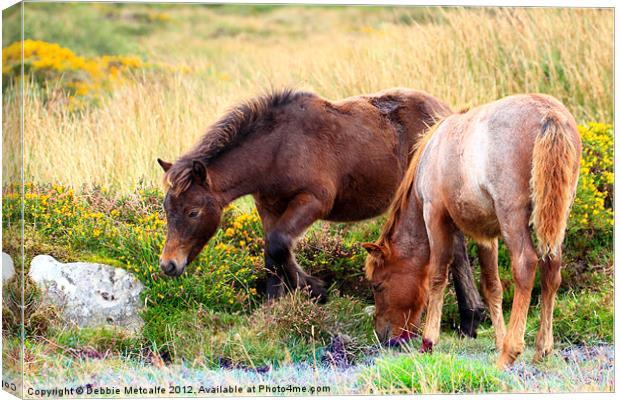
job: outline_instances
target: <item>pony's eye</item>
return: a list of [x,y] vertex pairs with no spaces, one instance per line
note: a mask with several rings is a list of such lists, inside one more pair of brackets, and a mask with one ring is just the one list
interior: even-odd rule
[[372,284],[372,287],[373,291],[377,292],[381,292],[383,289],[383,285],[380,283],[376,284]]
[[190,218],[194,218],[198,216],[199,212],[198,210],[192,210],[188,215]]

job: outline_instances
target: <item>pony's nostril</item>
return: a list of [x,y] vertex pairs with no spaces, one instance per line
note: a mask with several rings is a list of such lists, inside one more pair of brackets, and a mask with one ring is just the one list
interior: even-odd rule
[[176,270],[176,265],[174,261],[170,261],[168,262],[161,262],[160,265],[161,270],[166,274],[170,274]]

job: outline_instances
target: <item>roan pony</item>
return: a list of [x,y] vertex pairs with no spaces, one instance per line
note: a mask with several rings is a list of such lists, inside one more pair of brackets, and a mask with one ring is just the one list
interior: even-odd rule
[[[158,160],[165,172],[164,181],[167,188],[164,204],[167,220],[167,238],[160,260],[160,270],[170,276],[178,276],[199,253],[218,228],[222,209],[230,202],[246,194],[253,195],[265,232],[265,262],[270,272],[267,284],[267,297],[274,298],[282,293],[282,281],[292,288],[309,286],[312,295],[324,301],[326,296],[322,281],[305,273],[297,264],[292,251],[295,241],[315,220],[356,221],[377,216],[387,209],[411,159],[413,147],[420,135],[439,118],[452,112],[446,105],[425,92],[402,89],[395,89],[372,95],[353,97],[337,102],[327,101],[314,94],[285,89],[273,92],[237,105],[212,126],[192,150],[183,155],[173,164]],[[457,244],[453,273],[460,304],[462,332],[474,337],[483,306],[475,287],[462,236]]]
[[[426,321],[423,332],[422,351],[429,351],[438,342],[443,299],[447,278],[447,268],[453,257],[453,239],[455,231],[460,230],[478,243],[481,268],[481,287],[495,331],[496,345],[501,352],[497,365],[501,368],[511,364],[523,350],[525,325],[539,255],[542,292],[541,324],[536,341],[535,362],[546,355],[553,349],[552,318],[555,296],[560,283],[561,248],[570,208],[576,191],[581,153],[581,143],[574,119],[561,103],[547,95],[532,94],[511,96],[447,118],[440,122],[423,137],[398,190],[388,218],[377,243],[364,245],[370,253],[366,263],[366,272],[375,290],[376,310],[375,329],[379,336],[391,334],[393,316],[405,313],[418,320],[428,298]],[[498,273],[498,238],[501,234],[509,251],[515,287],[513,304],[507,333],[502,314],[502,287]],[[537,248],[533,243],[530,232],[530,223],[537,239]]]

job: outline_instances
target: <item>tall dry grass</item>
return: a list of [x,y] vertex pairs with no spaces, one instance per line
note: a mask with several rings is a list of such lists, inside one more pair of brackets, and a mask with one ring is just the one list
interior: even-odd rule
[[[45,104],[35,90],[27,90],[25,102],[25,162],[27,179],[44,182],[60,182],[76,186],[95,183],[127,190],[138,183],[159,184],[161,172],[155,161],[157,157],[173,160],[184,152],[227,107],[272,87],[293,86],[314,91],[327,98],[333,99],[400,86],[423,89],[447,101],[456,108],[484,103],[510,94],[524,92],[544,92],[560,98],[581,122],[593,120],[611,122],[613,117],[613,12],[609,10],[558,9],[432,9],[430,20],[409,25],[389,22],[358,26],[353,19],[306,35],[286,37],[280,34],[265,37],[244,35],[219,38],[202,38],[193,34],[194,27],[180,23],[171,31],[153,35],[144,42],[154,59],[190,66],[190,73],[146,73],[118,87],[98,104],[78,113]],[[304,11],[304,23],[338,17],[339,10],[314,9]],[[4,111],[4,132],[12,132],[19,122],[14,113]],[[290,9],[282,8],[268,18],[296,20]],[[239,23],[271,25],[261,16],[238,18]],[[5,110],[18,107],[9,95],[4,97]]]

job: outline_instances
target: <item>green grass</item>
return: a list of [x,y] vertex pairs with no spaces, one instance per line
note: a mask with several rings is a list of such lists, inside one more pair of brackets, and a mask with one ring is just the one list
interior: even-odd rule
[[379,359],[374,366],[368,368],[362,379],[372,384],[379,392],[388,393],[485,393],[502,391],[506,390],[505,377],[500,371],[486,361],[471,360],[451,354],[438,353],[434,354],[410,354],[395,356]]
[[[604,350],[596,356],[575,359],[570,352],[563,354],[564,344],[557,346],[553,353],[540,363],[533,364],[534,347],[528,343],[523,353],[512,368],[505,371],[498,371],[494,366],[499,354],[495,349],[493,331],[487,327],[481,327],[478,339],[460,338],[451,333],[442,333],[439,343],[435,347],[432,355],[418,353],[420,339],[415,339],[407,346],[399,351],[383,350],[375,361],[374,365],[363,368],[360,373],[358,382],[366,393],[456,393],[469,392],[473,393],[488,392],[561,392],[610,391],[613,387],[613,352],[613,348]],[[571,350],[583,355],[593,350],[598,351],[593,347],[578,347]]]
[[[559,292],[556,297],[553,321],[553,330],[556,347],[561,347],[573,345],[582,345],[591,346],[603,343],[613,343],[614,337],[613,291],[610,283],[600,291],[580,290]],[[540,306],[539,299],[535,299],[530,306],[526,328],[525,340],[527,345],[533,348],[540,323]],[[504,310],[506,322],[508,322],[510,308]],[[491,326],[487,322],[485,326]]]
[[558,297],[554,311],[554,325],[555,335],[562,343],[582,344],[591,345],[599,343],[613,343],[614,337],[614,327],[613,286],[610,281],[605,292],[592,292],[586,291],[562,293]]
[[56,328],[50,329],[47,333],[54,343],[65,348],[78,349],[89,347],[101,353],[110,352],[124,356],[130,356],[135,353],[144,345],[139,337],[131,334],[123,330],[110,327],[101,327],[97,328]]

